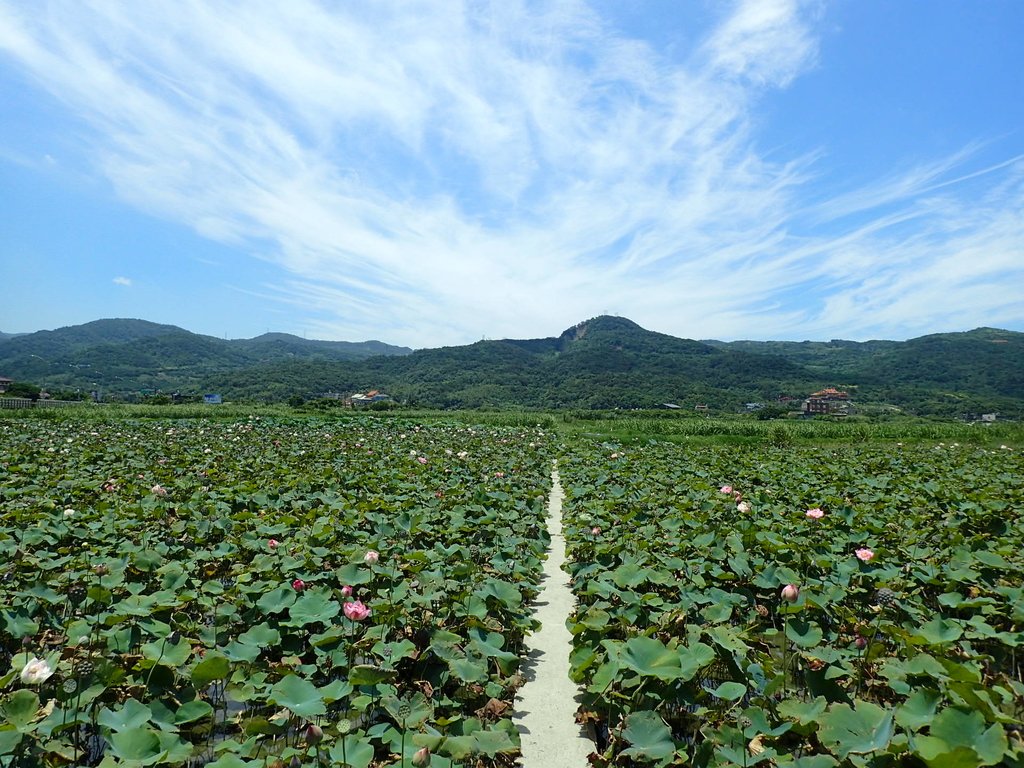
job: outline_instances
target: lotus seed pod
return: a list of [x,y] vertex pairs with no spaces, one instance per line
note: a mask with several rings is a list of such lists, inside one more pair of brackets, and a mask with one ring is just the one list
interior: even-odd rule
[[887,588],[880,588],[875,594],[875,603],[884,607],[893,607],[898,601],[897,595],[891,590]]

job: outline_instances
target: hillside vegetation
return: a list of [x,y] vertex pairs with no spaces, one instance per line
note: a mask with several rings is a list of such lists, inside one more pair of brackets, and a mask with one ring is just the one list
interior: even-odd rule
[[994,412],[1013,419],[1024,415],[1024,334],[988,328],[926,336],[907,341],[729,342],[687,340],[649,331],[625,318],[602,316],[581,323],[552,338],[482,341],[474,344],[413,351],[376,342],[353,343],[306,340],[284,334],[267,334],[254,339],[229,341],[194,334],[177,327],[132,320],[109,320],[0,340],[0,375],[36,382],[51,389],[100,389],[108,398],[155,392],[219,392],[227,399],[271,402],[380,389],[407,405],[437,408],[622,409],[658,407],[671,402],[690,412],[699,404],[716,411],[735,412],[753,401],[778,410],[797,406],[780,404],[780,396],[800,399],[825,386],[846,388],[858,404],[877,414],[895,408],[919,415],[960,416]]

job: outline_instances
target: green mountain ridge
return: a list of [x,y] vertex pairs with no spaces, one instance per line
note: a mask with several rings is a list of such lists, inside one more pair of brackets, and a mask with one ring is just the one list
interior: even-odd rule
[[109,320],[0,340],[0,375],[39,383],[49,388],[96,388],[111,396],[157,391],[218,392],[228,399],[274,401],[382,389],[400,401],[428,408],[651,408],[670,402],[692,411],[697,404],[730,413],[753,401],[772,407],[784,396],[798,400],[827,385],[849,389],[857,403],[895,406],[916,414],[952,416],[996,411],[1013,418],[1024,416],[1024,334],[992,328],[924,336],[912,340],[855,342],[697,341],[650,331],[623,317],[599,316],[573,326],[557,336],[534,339],[504,339],[414,351],[377,342],[352,343],[310,340],[273,332],[252,339],[227,341],[140,320]]
[[132,319],[104,319],[80,325],[0,339],[0,375],[40,383],[51,389],[96,389],[116,393],[162,390],[166,392],[202,389],[205,379],[213,374],[290,360],[358,360],[378,355],[403,355],[411,352],[410,348],[388,345],[378,341],[344,342],[309,340],[287,334],[267,334],[251,339],[226,340],[190,332],[179,327]]

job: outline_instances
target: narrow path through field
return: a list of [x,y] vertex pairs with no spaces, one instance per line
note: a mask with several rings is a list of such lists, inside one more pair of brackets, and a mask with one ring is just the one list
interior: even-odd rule
[[522,750],[522,765],[526,768],[584,768],[588,765],[587,756],[595,747],[583,729],[575,723],[578,688],[569,678],[569,656],[571,648],[571,635],[565,625],[566,619],[575,606],[575,599],[570,589],[568,575],[561,569],[565,559],[565,542],[562,533],[562,503],[564,496],[556,467],[552,474],[552,489],[548,507],[548,531],[551,537],[550,551],[545,564],[540,593],[534,605],[534,616],[543,626],[527,640],[529,651],[523,666],[523,672],[526,682],[517,695],[514,719],[521,736]]

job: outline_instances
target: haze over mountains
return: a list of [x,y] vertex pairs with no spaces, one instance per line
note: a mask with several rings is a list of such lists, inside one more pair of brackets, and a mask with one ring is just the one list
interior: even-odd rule
[[224,340],[142,320],[102,320],[71,327],[14,336],[0,333],[0,376],[34,382],[50,389],[100,390],[105,396],[160,392],[218,392],[228,399],[273,400],[382,389],[401,401],[432,407],[618,408],[651,407],[670,402],[692,410],[697,403],[732,412],[753,401],[770,405],[783,395],[800,398],[826,385],[850,389],[857,402],[894,405],[914,413],[952,416],[997,411],[1008,417],[1024,416],[1024,334],[984,327],[963,333],[935,334],[905,341],[753,342],[694,341],[649,331],[622,317],[601,316],[579,324],[552,338],[483,341],[468,345],[414,351],[376,341],[340,342],[310,340],[272,332],[252,339]]

